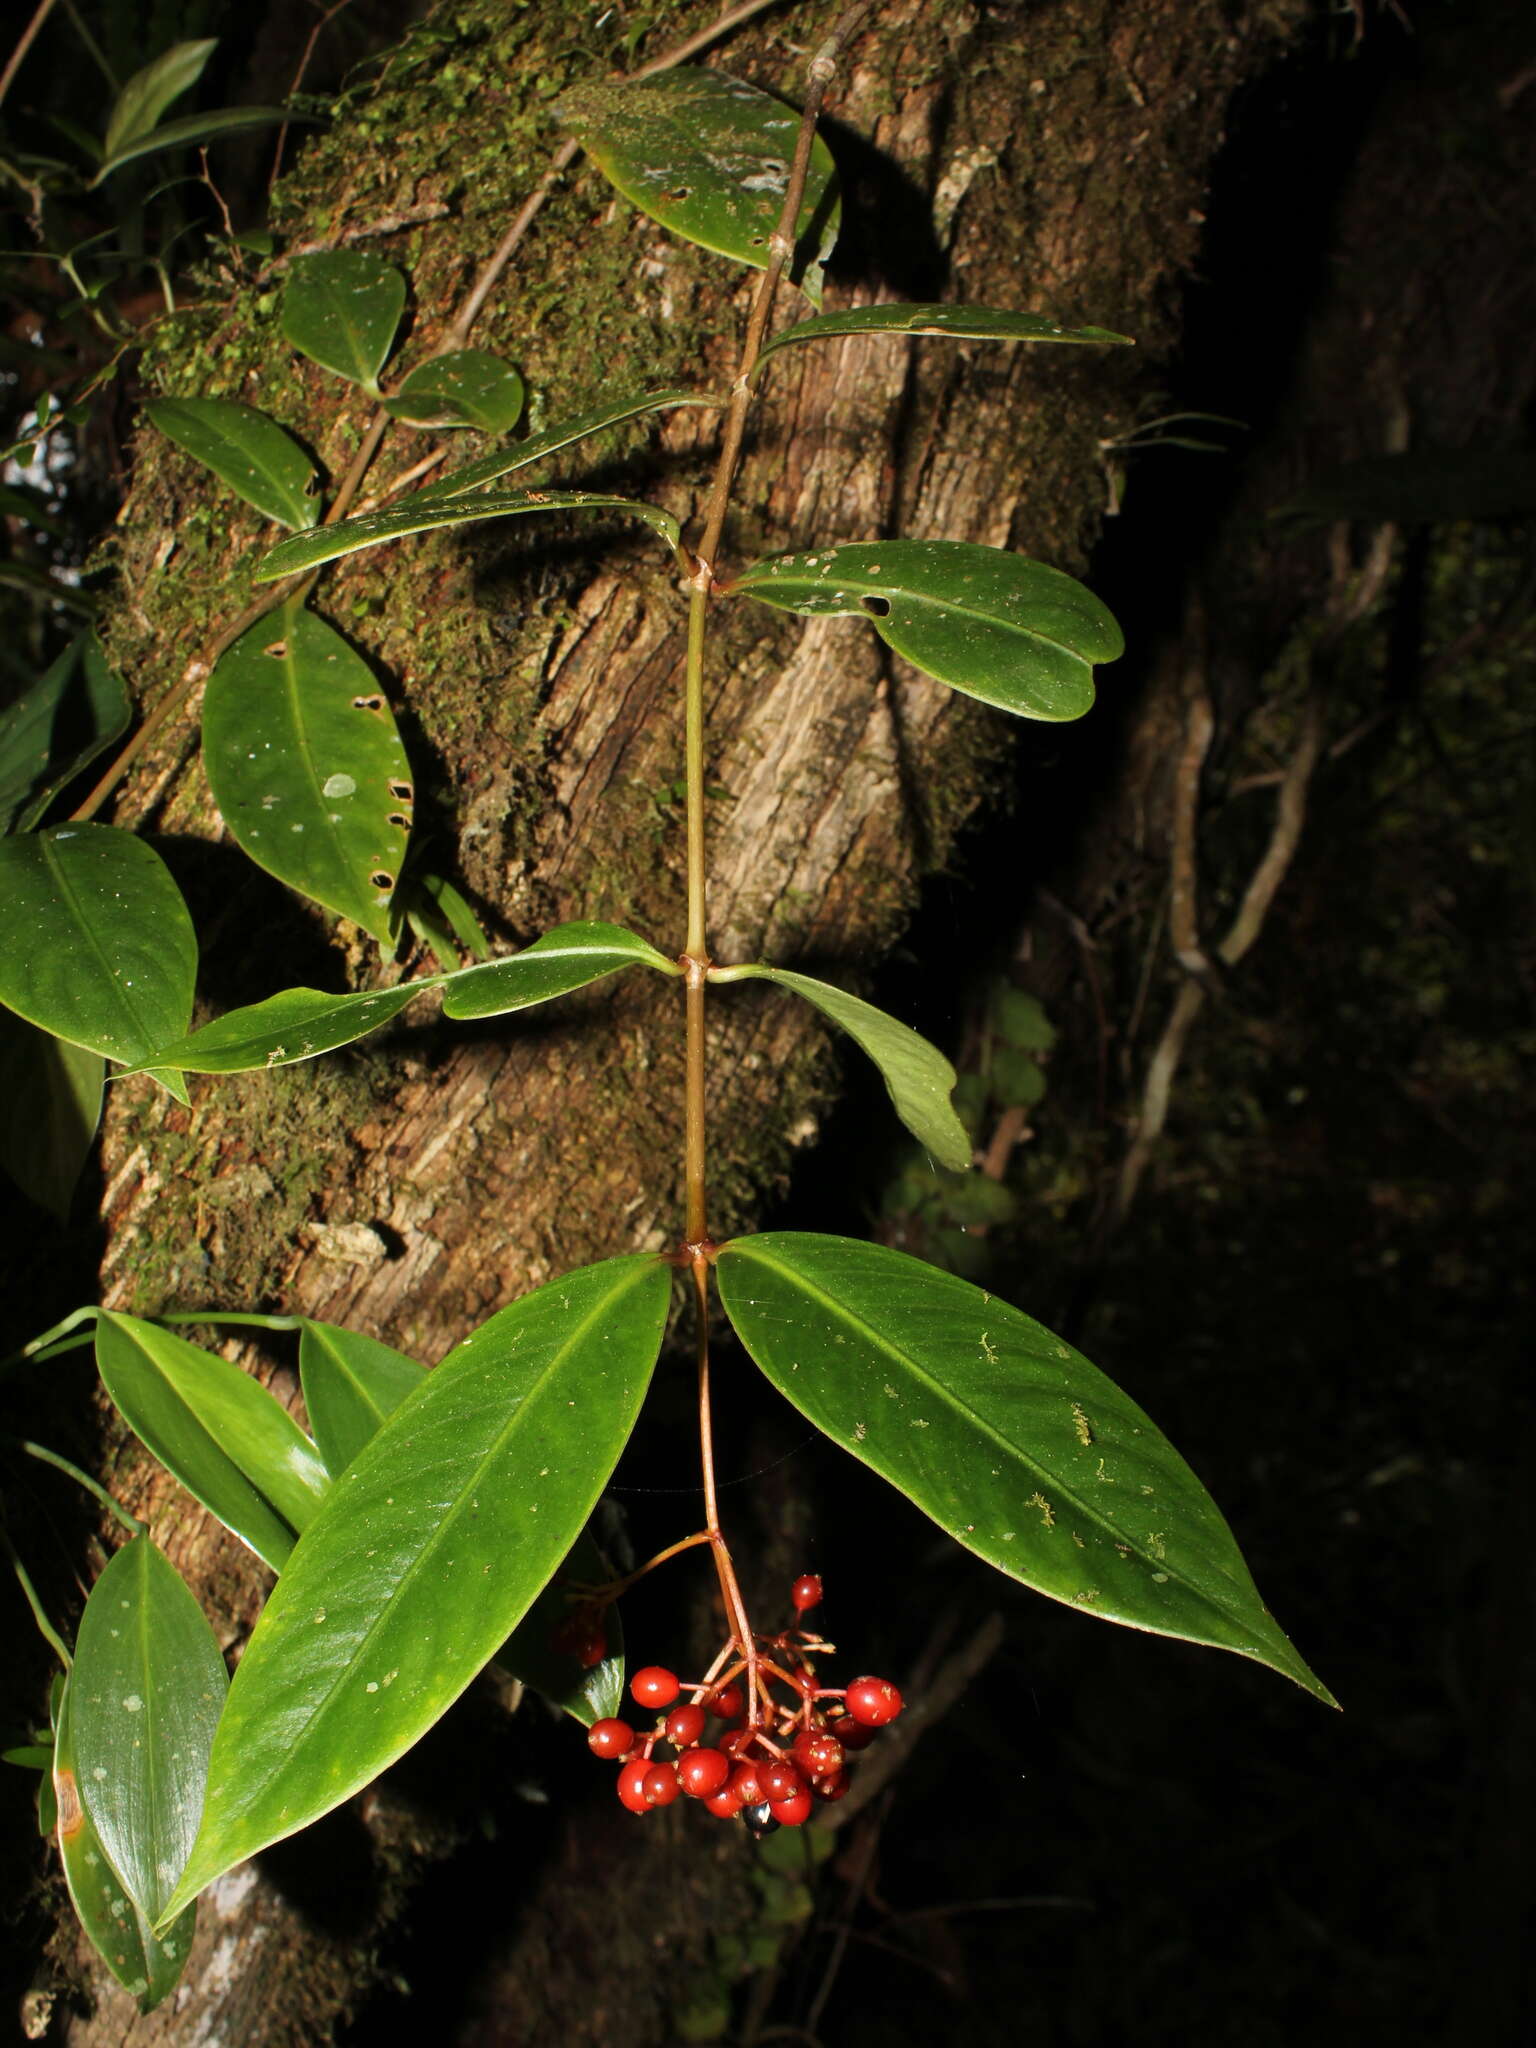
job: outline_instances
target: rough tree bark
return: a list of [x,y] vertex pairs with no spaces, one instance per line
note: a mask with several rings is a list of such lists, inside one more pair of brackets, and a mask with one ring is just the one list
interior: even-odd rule
[[[833,110],[849,136],[847,252],[834,268],[833,300],[961,296],[1092,319],[1136,334],[1136,356],[848,343],[799,352],[773,378],[737,499],[734,554],[899,531],[1010,545],[1076,571],[1104,507],[1099,443],[1128,424],[1174,334],[1174,284],[1197,248],[1204,181],[1232,94],[1298,17],[1294,0],[888,0],[856,45]],[[133,1082],[114,1092],[105,1140],[103,1301],[151,1313],[167,1306],[280,1307],[342,1321],[431,1360],[506,1299],[567,1265],[675,1234],[680,1039],[670,995],[627,983],[570,1008],[557,1028],[397,1031],[379,1050],[317,1066],[194,1087],[190,1112]],[[419,814],[434,820],[499,941],[521,943],[563,916],[618,914],[670,947],[681,934],[677,773],[681,606],[670,576],[628,540],[542,533],[411,543],[331,574],[318,602],[351,632],[408,718]],[[943,855],[1012,741],[1002,720],[888,661],[851,623],[727,617],[714,655],[712,861],[716,955],[872,962],[898,932],[923,869]],[[442,5],[344,111],[278,192],[283,245],[376,248],[412,281],[412,334],[402,364],[431,340],[541,171],[557,136],[547,104],[564,81],[601,69],[588,9],[565,0]],[[521,364],[552,420],[598,391],[725,369],[748,289],[729,265],[669,243],[577,164],[538,223],[474,337]],[[338,1933],[295,1905],[263,1865],[228,1877],[207,1900],[185,1986],[159,2015],[136,2017],[87,1960],[92,2008],[67,2021],[76,2044],[322,2039],[370,1970],[370,1941],[430,1852],[420,1824],[387,1792],[364,1801],[375,1885],[364,1921]],[[679,1853],[661,1828],[561,1838],[526,1882],[516,2005],[531,2040],[665,2039],[669,1976],[655,1959]],[[121,524],[113,652],[147,703],[184,672],[243,601],[256,529],[188,461],[147,437]],[[337,970],[337,940],[223,844],[196,762],[193,724],[176,726],[123,792],[118,819],[164,834],[199,918],[217,1007]],[[814,1135],[830,1072],[810,1015],[786,1001],[715,1004],[711,1106],[719,1143],[716,1231],[739,1226]],[[366,416],[279,344],[274,275],[210,285],[202,309],[151,350],[150,382],[175,392],[240,395],[305,433],[333,474],[344,470]],[[236,1647],[265,1589],[250,1560],[125,1450],[117,1473]],[[563,473],[620,479],[697,511],[711,428],[704,414],[673,417],[653,453],[585,456]],[[790,93],[826,8],[788,3],[734,36],[713,59]],[[672,1897],[699,1899],[701,1852],[722,1913],[732,1902],[729,1843],[699,1851]],[[709,8],[676,6],[650,32],[646,54],[708,19]],[[376,475],[399,473],[418,444],[392,435]],[[579,1866],[588,1910],[572,1928],[566,1879]],[[374,971],[360,946],[346,958],[359,983]]]

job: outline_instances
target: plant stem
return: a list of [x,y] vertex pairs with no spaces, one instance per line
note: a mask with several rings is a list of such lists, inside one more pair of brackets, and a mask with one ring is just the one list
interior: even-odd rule
[[45,22],[56,0],[41,0],[13,49],[0,76],[0,102],[4,99],[33,41]]
[[39,1631],[58,1655],[66,1672],[72,1668],[72,1657],[68,1647],[49,1620],[17,1550],[8,1532],[0,1525],[0,1545],[8,1556]]
[[101,1503],[133,1537],[147,1535],[148,1525],[133,1515],[100,1483],[70,1461],[47,1447],[27,1439],[9,1437],[8,1441],[22,1452],[61,1471],[73,1479]]
[[756,1640],[719,1519],[714,1466],[709,1354],[709,1270],[712,1251],[707,1229],[707,1174],[705,993],[709,969],[706,884],[704,663],[708,602],[753,395],[750,379],[766,333],[778,284],[793,255],[820,108],[842,52],[870,9],[868,0],[843,12],[810,64],[806,95],[780,216],[769,243],[769,258],[753,299],[726,414],[691,587],[685,674],[685,744],[687,936],[680,963],[685,975],[685,1245],[694,1292],[700,1448],[707,1525],[728,1620],[745,1658],[749,1725],[757,1728],[761,1711]]

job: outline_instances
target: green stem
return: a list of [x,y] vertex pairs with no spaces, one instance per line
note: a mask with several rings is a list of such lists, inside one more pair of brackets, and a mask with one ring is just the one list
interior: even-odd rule
[[0,1542],[8,1556],[39,1631],[59,1657],[66,1672],[72,1668],[71,1652],[46,1615],[19,1554],[8,1532],[0,1526]]
[[27,1439],[9,1437],[4,1439],[26,1454],[63,1472],[98,1500],[131,1535],[143,1536],[148,1534],[148,1525],[133,1515],[100,1483],[70,1461],[47,1447]]

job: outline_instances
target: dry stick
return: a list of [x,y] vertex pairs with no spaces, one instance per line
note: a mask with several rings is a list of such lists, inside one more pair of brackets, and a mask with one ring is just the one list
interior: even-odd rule
[[[321,17],[312,28],[288,92],[289,101],[299,91],[313,56],[319,38],[336,14],[351,4],[351,0],[332,0],[332,4],[322,12]],[[278,177],[290,124],[286,115],[278,131],[267,189],[269,199]]]
[[39,4],[14,48],[0,76],[0,103],[4,99],[28,51],[55,4],[55,0],[39,0]]
[[[305,579],[295,577],[276,583],[218,635],[206,653],[189,663],[180,680],[157,704],[70,817],[72,822],[91,820],[145,749],[244,631],[293,597]],[[574,140],[562,143],[550,167],[517,214],[504,237],[481,270],[459,310],[426,359],[431,360],[463,346],[474,323],[537,216],[579,150]],[[764,11],[775,0],[746,0],[630,75],[642,77],[677,66],[756,13]],[[391,420],[386,408],[377,409],[322,524],[334,524],[348,513]],[[23,41],[30,40],[54,0],[45,0]],[[23,51],[19,47],[7,68],[4,84],[8,83]]]
[[694,1287],[700,1447],[707,1520],[723,1602],[746,1664],[749,1728],[758,1728],[761,1708],[756,1641],[718,1514],[714,1479],[709,1371],[709,1264],[714,1249],[708,1238],[705,1001],[709,960],[707,951],[703,660],[707,612],[716,562],[752,397],[750,380],[760,352],[778,284],[792,256],[814,141],[817,116],[841,55],[871,8],[868,0],[842,13],[808,66],[806,95],[780,214],[768,245],[768,259],[754,297],[728,406],[691,587],[685,670],[685,781],[687,916],[685,947],[679,961],[685,976],[685,1254]]

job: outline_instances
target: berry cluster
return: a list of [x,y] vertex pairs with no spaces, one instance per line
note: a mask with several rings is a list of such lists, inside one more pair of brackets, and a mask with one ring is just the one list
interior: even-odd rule
[[[801,1628],[755,1641],[751,1665],[734,1639],[703,1680],[688,1685],[662,1666],[648,1666],[634,1673],[629,1689],[638,1706],[658,1716],[650,1731],[638,1734],[627,1720],[601,1719],[588,1730],[588,1745],[597,1756],[620,1763],[616,1793],[627,1810],[641,1815],[689,1794],[720,1819],[738,1816],[759,1838],[780,1825],[804,1825],[817,1801],[835,1802],[846,1794],[851,1758],[903,1710],[900,1691],[884,1678],[865,1676],[840,1690],[819,1685],[811,1658],[832,1648],[818,1636]],[[797,1616],[803,1616],[822,1600],[821,1579],[806,1574],[791,1589]],[[703,1740],[711,1720],[719,1724],[709,1743]]]

